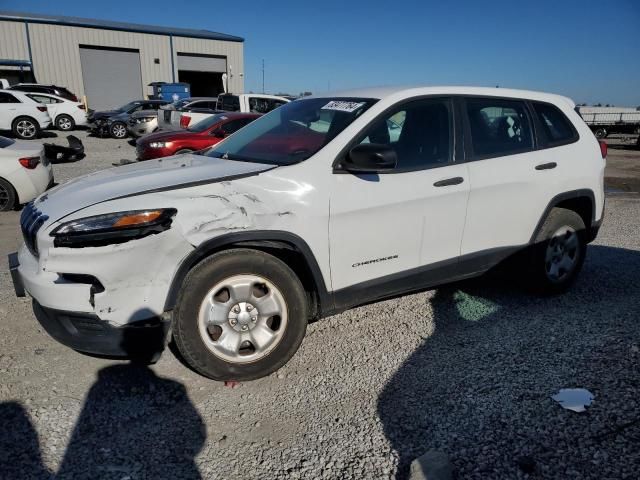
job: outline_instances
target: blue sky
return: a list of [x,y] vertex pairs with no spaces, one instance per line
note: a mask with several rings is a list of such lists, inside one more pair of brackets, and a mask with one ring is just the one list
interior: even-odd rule
[[468,0],[375,2],[375,0],[269,1],[156,0],[152,2],[118,2],[95,0],[0,0],[0,9],[67,15],[141,23],[206,29],[243,36],[245,40],[245,90],[261,91],[261,61],[265,60],[266,91],[298,93],[305,90],[315,93],[360,86],[399,84],[445,84],[495,86],[542,90],[568,95],[577,102],[599,102],[625,106],[640,106],[640,0],[593,0],[480,1]]

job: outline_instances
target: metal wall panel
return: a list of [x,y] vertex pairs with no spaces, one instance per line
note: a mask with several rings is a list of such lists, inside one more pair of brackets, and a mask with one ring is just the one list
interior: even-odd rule
[[178,79],[178,61],[177,52],[186,53],[216,55],[225,56],[227,59],[227,72],[230,76],[229,81],[229,90],[234,93],[244,93],[244,74],[243,51],[243,43],[236,42],[218,41],[174,36],[173,40],[175,60],[175,74]]
[[0,21],[0,59],[21,60],[29,60],[29,56],[26,35],[26,28],[24,23]]
[[[179,37],[173,36],[173,73],[169,35],[150,34],[58,25],[29,23],[29,28],[33,60],[33,67],[38,81],[42,83],[51,83],[67,87],[79,96],[85,95],[80,58],[80,45],[137,49],[140,53],[141,75],[143,92],[147,95],[151,94],[151,88],[147,85],[154,81],[163,81],[170,82],[178,78],[178,61],[177,52],[199,54],[219,55],[227,58],[227,68],[230,75],[229,83],[231,92],[244,93],[244,84],[243,43],[237,42]],[[28,59],[28,50],[24,23],[2,21],[0,25],[0,58],[18,59],[23,60]],[[156,57],[160,63],[155,63]]]
[[[68,87],[73,92],[80,95],[85,95],[80,58],[80,45],[137,49],[140,53],[142,88],[146,95],[151,93],[151,88],[146,86],[153,81],[172,81],[169,37],[165,36],[75,27],[41,24],[29,24],[34,66],[38,81],[44,83],[52,83]],[[159,64],[154,63],[155,58],[159,59]]]
[[227,63],[225,58],[217,58],[198,56],[182,55],[178,55],[177,60],[179,70],[183,70],[203,72],[218,72],[227,73]]

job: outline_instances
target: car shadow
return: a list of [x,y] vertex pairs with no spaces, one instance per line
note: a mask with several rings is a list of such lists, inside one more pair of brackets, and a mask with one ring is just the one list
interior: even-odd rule
[[[202,448],[206,438],[206,427],[200,415],[188,396],[185,386],[179,382],[158,376],[147,364],[151,357],[141,354],[139,333],[135,331],[133,339],[125,335],[122,341],[123,348],[133,347],[131,362],[110,365],[98,371],[96,380],[88,392],[55,478],[60,479],[95,478],[105,479],[138,478],[161,478],[198,479],[202,478],[194,459]],[[38,443],[38,436],[23,406],[15,402],[0,403],[0,478],[51,478],[51,473],[42,464]],[[149,352],[158,348],[156,340],[152,339],[153,347]]]
[[[626,249],[591,245],[583,272],[571,290],[562,296],[542,297],[532,295],[502,275],[490,275],[439,289],[430,301],[435,329],[395,372],[378,397],[377,409],[387,438],[398,457],[397,480],[409,479],[410,463],[428,450],[442,450],[450,456],[459,478],[481,475],[485,478],[521,478],[524,470],[519,462],[526,458],[525,469],[531,466],[531,460],[552,463],[557,462],[556,451],[562,451],[559,457],[572,458],[571,465],[584,465],[585,475],[596,469],[586,451],[582,460],[579,445],[568,444],[564,432],[576,429],[569,437],[586,438],[597,429],[595,423],[573,423],[577,417],[561,416],[561,409],[548,398],[561,387],[583,387],[593,389],[596,399],[621,394],[626,378],[636,377],[632,369],[621,377],[619,358],[629,358],[626,350],[618,352],[620,345],[611,340],[613,347],[605,346],[610,339],[602,336],[602,325],[613,324],[622,338],[640,338],[640,325],[629,299],[640,298],[640,252]],[[612,377],[600,381],[589,375],[591,362],[604,362],[611,365]],[[498,463],[513,468],[508,472],[492,470]],[[614,446],[600,445],[612,458],[615,454]],[[617,411],[599,423],[615,422]],[[543,421],[543,431],[533,420]],[[607,411],[592,414],[607,417]],[[610,347],[615,353],[601,354]],[[475,470],[467,469],[470,462]]]

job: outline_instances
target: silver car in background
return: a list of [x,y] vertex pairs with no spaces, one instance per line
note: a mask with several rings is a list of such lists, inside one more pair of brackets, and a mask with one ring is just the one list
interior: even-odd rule
[[158,118],[160,110],[144,110],[133,113],[130,117],[127,123],[127,128],[130,135],[135,138],[154,132],[158,129]]

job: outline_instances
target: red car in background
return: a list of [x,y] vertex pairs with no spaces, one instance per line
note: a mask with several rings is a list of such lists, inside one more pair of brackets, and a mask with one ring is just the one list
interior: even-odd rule
[[216,144],[225,138],[261,116],[258,114],[225,112],[208,117],[185,130],[173,131],[161,131],[144,136],[136,141],[136,152],[138,160],[146,160],[158,158],[201,150]]

